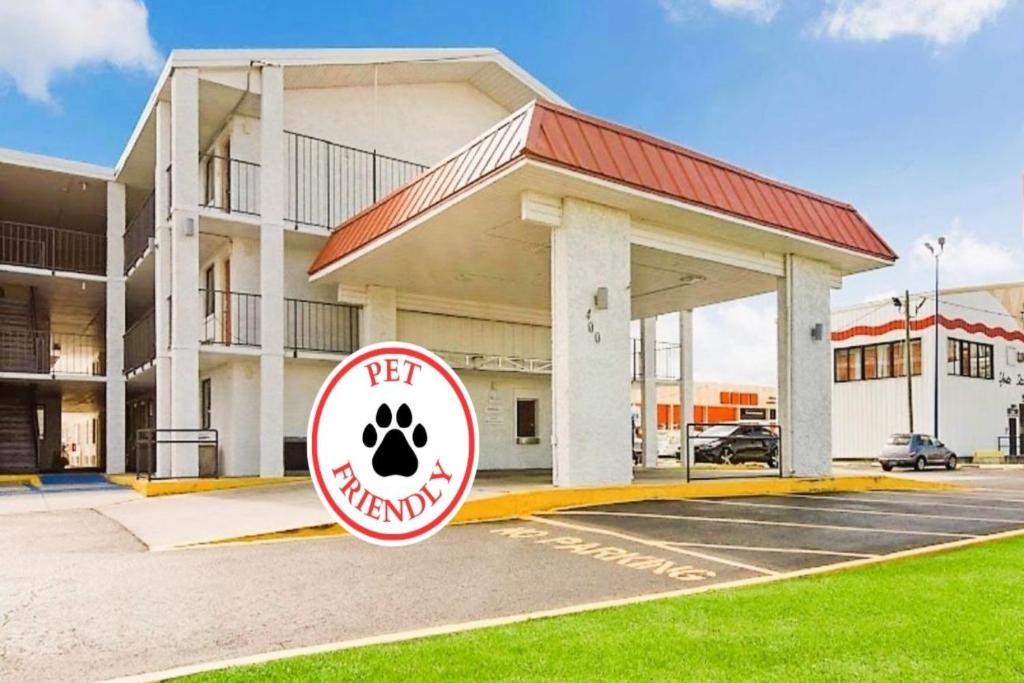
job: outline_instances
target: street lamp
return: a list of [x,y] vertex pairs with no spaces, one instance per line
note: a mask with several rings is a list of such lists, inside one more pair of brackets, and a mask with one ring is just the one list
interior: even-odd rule
[[944,249],[946,240],[943,235],[937,238],[937,248],[929,242],[925,242],[925,246],[934,257],[935,265],[935,286],[934,325],[934,352],[933,385],[933,436],[937,439],[939,435],[939,336],[940,332],[939,311],[939,261]]

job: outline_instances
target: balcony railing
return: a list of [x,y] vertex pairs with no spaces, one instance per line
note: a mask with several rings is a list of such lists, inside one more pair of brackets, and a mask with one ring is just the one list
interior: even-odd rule
[[99,376],[105,375],[103,339],[88,335],[37,330],[9,330],[0,330],[0,371],[37,374]]
[[204,344],[247,346],[260,346],[260,295],[240,292],[200,289],[201,304],[203,313],[200,342]]
[[124,250],[124,275],[128,273],[133,266],[141,259],[155,233],[155,193],[151,193],[148,197],[139,211],[127,226],[123,236]]
[[209,154],[201,156],[200,173],[201,193],[200,202],[202,207],[214,209],[229,213],[252,215],[260,215],[260,168],[259,164],[238,159]]
[[422,173],[427,167],[423,165],[297,133],[286,131],[286,164],[288,171],[285,221],[295,224],[330,229]]
[[155,319],[154,310],[152,308],[129,327],[124,336],[124,363],[123,372],[127,374],[151,362],[155,357]]
[[106,239],[105,235],[9,221],[0,221],[0,263],[51,270],[101,275],[106,274]]
[[[657,379],[666,380],[678,380],[680,371],[680,347],[678,343],[658,342],[655,348],[655,375]],[[643,357],[641,340],[633,339],[632,344],[632,381],[640,381],[643,376]]]
[[286,326],[285,348],[294,352],[305,351],[341,353],[352,353],[359,345],[359,307],[341,304],[285,298]]

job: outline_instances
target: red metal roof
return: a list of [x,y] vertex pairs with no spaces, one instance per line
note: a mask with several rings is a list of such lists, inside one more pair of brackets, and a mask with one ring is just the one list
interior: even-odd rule
[[852,206],[772,180],[643,133],[543,101],[536,101],[510,116],[462,150],[336,228],[311,267],[310,274],[319,271],[524,157],[580,172],[731,215],[833,245],[891,261],[896,259],[895,253]]

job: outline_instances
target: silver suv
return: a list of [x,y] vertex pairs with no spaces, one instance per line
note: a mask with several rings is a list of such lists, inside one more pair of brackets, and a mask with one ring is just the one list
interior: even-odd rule
[[958,460],[957,455],[950,450],[940,441],[926,434],[912,433],[898,433],[890,436],[886,443],[878,460],[883,470],[891,471],[895,465],[912,467],[918,471],[922,471],[929,465],[941,465],[950,470],[956,469]]

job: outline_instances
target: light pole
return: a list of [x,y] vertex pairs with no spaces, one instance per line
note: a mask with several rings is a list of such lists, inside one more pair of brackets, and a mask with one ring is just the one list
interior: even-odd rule
[[937,238],[937,248],[929,242],[925,242],[926,248],[932,253],[935,263],[935,281],[934,332],[933,395],[933,436],[938,440],[939,432],[939,338],[940,332],[939,309],[939,260],[944,250],[944,246],[946,241],[944,235]]

